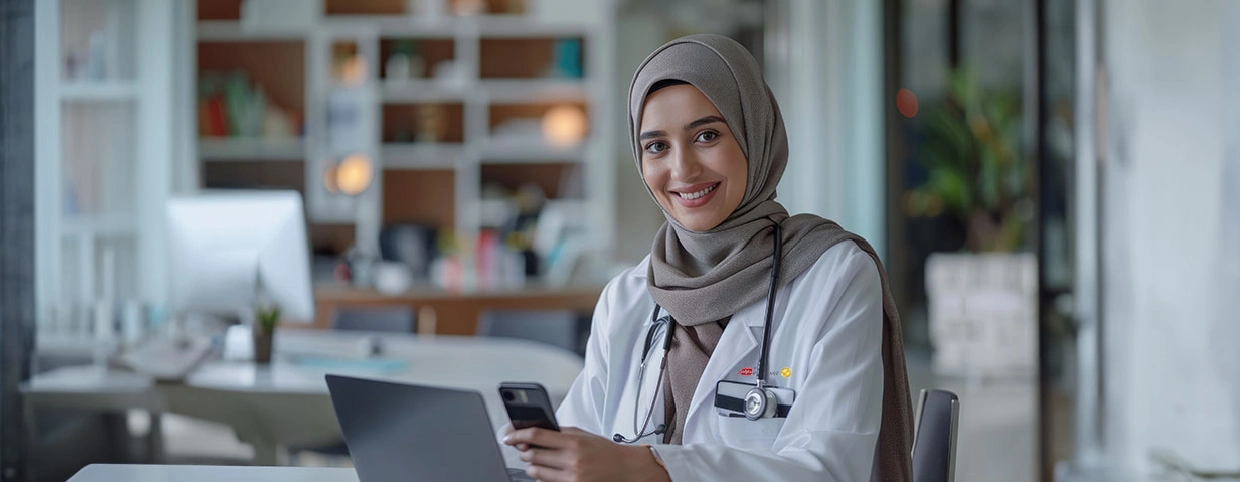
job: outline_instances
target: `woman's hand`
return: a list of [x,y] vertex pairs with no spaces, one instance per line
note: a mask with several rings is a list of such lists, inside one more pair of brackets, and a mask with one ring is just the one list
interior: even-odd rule
[[656,461],[649,448],[641,446],[619,445],[608,439],[571,427],[563,427],[561,432],[535,428],[517,430],[503,437],[504,444],[515,446],[522,450],[521,459],[530,464],[526,471],[528,475],[540,481],[553,482],[597,482],[639,480],[644,481],[670,481],[667,473]]

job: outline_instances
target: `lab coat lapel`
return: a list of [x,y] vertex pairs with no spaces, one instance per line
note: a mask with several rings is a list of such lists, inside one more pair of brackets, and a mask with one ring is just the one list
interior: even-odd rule
[[713,406],[713,395],[717,381],[727,378],[731,369],[736,366],[758,346],[761,335],[762,315],[751,306],[735,314],[729,322],[714,352],[711,356],[697,385],[686,421],[686,435],[700,431],[705,425],[699,419],[703,413],[710,413]]

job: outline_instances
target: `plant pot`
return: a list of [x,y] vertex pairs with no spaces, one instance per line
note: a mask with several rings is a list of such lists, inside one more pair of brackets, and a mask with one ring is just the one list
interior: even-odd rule
[[1002,376],[1010,375],[1027,376],[1037,373],[1037,259],[1032,253],[945,254],[939,253],[929,257],[926,264],[926,284],[930,334],[934,349],[934,368],[940,373],[963,375]]
[[253,336],[254,360],[256,364],[269,364],[271,360],[273,341],[273,330],[270,331],[266,330],[260,325],[256,323],[253,326],[252,332]]

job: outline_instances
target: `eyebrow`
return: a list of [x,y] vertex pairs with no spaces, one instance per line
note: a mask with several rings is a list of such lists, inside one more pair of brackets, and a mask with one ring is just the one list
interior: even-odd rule
[[[685,126],[684,130],[688,131],[701,126],[718,122],[726,124],[726,121],[718,116],[710,115],[691,122]],[[646,140],[651,138],[655,138],[668,135],[665,131],[648,131],[646,132],[642,132],[639,136],[639,140]]]

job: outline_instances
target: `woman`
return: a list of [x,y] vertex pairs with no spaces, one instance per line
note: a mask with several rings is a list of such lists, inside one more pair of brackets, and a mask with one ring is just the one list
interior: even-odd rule
[[[912,419],[898,319],[878,258],[867,242],[830,221],[811,215],[790,216],[773,198],[787,159],[787,140],[779,110],[751,55],[738,43],[718,35],[696,35],[674,40],[654,51],[638,68],[629,92],[630,132],[639,173],[666,217],[647,259],[616,277],[605,288],[595,313],[584,368],[557,413],[563,432],[527,428],[505,435],[504,443],[517,446],[531,476],[541,480],[811,480],[820,481],[909,480]],[[764,373],[764,388],[742,403]]]

